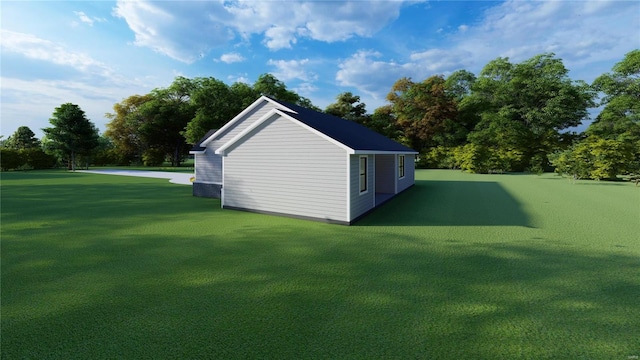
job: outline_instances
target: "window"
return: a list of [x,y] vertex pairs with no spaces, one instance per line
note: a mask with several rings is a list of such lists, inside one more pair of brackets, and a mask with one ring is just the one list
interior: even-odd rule
[[367,180],[368,175],[367,162],[367,157],[362,155],[359,159],[359,185],[360,193],[363,193],[367,191]]
[[405,177],[405,155],[399,155],[398,158],[398,170],[399,178],[401,179]]

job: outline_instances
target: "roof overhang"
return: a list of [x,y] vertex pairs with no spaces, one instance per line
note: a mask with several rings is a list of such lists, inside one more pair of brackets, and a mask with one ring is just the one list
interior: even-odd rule
[[266,101],[271,103],[280,108],[284,108],[292,112],[296,112],[292,110],[285,107],[281,104],[274,100],[266,96],[263,95],[255,101],[232,119],[208,138],[201,142],[199,146],[205,147],[210,142],[214,140],[218,135],[223,133],[237,122],[243,117],[254,109],[262,103]]
[[285,111],[278,109],[272,109],[233,138],[231,139],[216,150],[215,153],[219,155],[226,155],[227,150],[236,143],[244,138],[255,129],[259,127],[269,119],[276,115],[280,117],[288,120],[296,124],[321,137],[343,149],[350,154],[355,154],[355,150],[352,149],[338,141],[315,129],[301,122],[287,114]]

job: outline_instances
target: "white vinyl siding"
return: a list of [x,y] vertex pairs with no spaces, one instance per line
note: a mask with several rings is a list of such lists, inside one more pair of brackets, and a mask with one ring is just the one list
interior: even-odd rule
[[[373,208],[374,206],[375,191],[369,191],[365,193],[360,192],[360,155],[350,155],[350,171],[351,203],[350,220],[354,219]],[[375,182],[373,167],[374,166],[373,155],[366,155],[367,171],[367,181],[368,187],[372,190],[375,185],[374,180]]]
[[195,154],[195,177],[197,182],[206,183],[212,183],[221,184],[222,180],[222,170],[221,157],[215,154],[212,149],[208,149],[204,154]]
[[344,179],[346,173],[345,150],[304,128],[291,120],[274,115],[228,149],[224,162],[224,206],[340,221],[348,221],[345,202],[346,186]]
[[246,128],[275,107],[272,103],[265,101],[239,119],[231,126],[223,132],[217,135],[215,139],[206,145],[207,151],[203,154],[196,154],[196,182],[222,184],[222,156],[215,154],[215,150]]
[[397,191],[400,192],[408,188],[413,185],[414,185],[415,181],[414,176],[415,178],[415,156],[411,155],[405,155],[405,165],[404,163],[405,170],[405,174],[404,178],[397,180]]

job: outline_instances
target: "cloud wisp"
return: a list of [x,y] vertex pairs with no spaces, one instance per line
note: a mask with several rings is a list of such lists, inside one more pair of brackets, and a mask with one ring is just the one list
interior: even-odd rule
[[379,1],[371,2],[353,1],[337,2],[313,1],[309,2],[297,1],[286,2],[262,1],[190,2],[154,2],[142,1],[118,1],[113,13],[117,17],[125,20],[135,35],[135,45],[151,48],[157,52],[186,63],[191,63],[197,60],[201,54],[226,44],[238,37],[248,40],[255,36],[261,36],[263,45],[271,51],[291,48],[302,39],[308,39],[329,43],[346,40],[355,37],[369,37],[397,18],[403,5],[403,1]]
[[[538,54],[552,52],[564,61],[565,66],[584,80],[589,82],[607,69],[594,69],[590,64],[618,61],[629,51],[640,46],[640,39],[635,31],[628,31],[637,27],[637,14],[639,7],[636,3],[628,1],[541,2],[525,2],[512,0],[487,9],[476,24],[459,26],[454,32],[446,35],[446,45],[412,52],[405,57],[404,61],[384,60],[385,55],[377,51],[360,50],[340,63],[335,77],[339,85],[353,87],[377,99],[383,98],[395,81],[402,77],[412,77],[416,81],[420,81],[432,75],[442,74],[446,75],[456,70],[465,69],[478,73],[488,62],[498,57],[508,57],[513,62],[520,62]],[[443,33],[442,27],[437,33]]]

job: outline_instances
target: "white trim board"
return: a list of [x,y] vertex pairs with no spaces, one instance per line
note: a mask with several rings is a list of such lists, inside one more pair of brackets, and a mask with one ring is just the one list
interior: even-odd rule
[[210,142],[214,140],[217,136],[225,131],[232,126],[248,113],[257,107],[257,106],[265,101],[273,104],[278,108],[283,108],[291,112],[296,113],[296,112],[290,109],[285,107],[281,104],[263,95],[246,108],[213,134],[208,138],[200,143],[200,146],[206,146]]
[[254,130],[276,115],[280,118],[286,119],[298,125],[343,149],[349,154],[353,154],[354,150],[321,132],[305,124],[292,117],[285,112],[279,109],[272,109],[233,138],[218,148],[215,152],[216,154],[226,156],[226,150],[250,134]]

